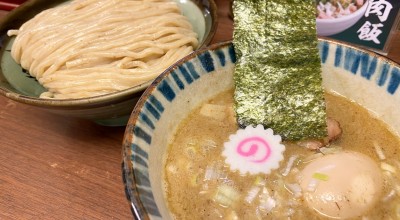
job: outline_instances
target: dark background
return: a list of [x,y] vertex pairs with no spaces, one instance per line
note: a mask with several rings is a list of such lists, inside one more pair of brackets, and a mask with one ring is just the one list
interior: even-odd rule
[[[382,23],[376,14],[371,14],[367,17],[362,17],[358,22],[348,29],[340,33],[333,35],[329,36],[329,38],[333,38],[342,41],[344,41],[362,46],[369,47],[378,50],[383,50],[387,41],[394,24],[399,11],[400,5],[400,0],[385,0],[391,3],[393,7],[391,11],[387,20]],[[381,23],[384,25],[384,26],[379,29],[383,31],[378,37],[380,44],[376,44],[372,41],[367,41],[359,39],[357,31],[363,26],[366,21],[368,21],[372,24],[376,24]]]

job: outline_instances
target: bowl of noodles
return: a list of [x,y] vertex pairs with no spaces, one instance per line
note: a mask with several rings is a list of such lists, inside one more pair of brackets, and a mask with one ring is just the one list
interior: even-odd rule
[[368,0],[316,0],[317,6],[316,14],[317,18],[316,21],[317,27],[317,31],[319,36],[328,36],[332,35],[337,34],[349,28],[355,24],[363,17],[365,13],[368,6]]
[[[283,160],[277,169],[268,174],[243,174],[229,168],[222,152],[238,128],[233,109],[234,73],[236,57],[232,44],[228,42],[214,45],[190,55],[159,76],[145,92],[133,111],[126,130],[123,143],[123,175],[125,190],[133,215],[138,219],[323,219],[395,219],[400,217],[399,208],[400,165],[398,159],[400,140],[400,114],[394,114],[400,102],[400,90],[398,78],[400,71],[399,65],[379,55],[349,45],[328,40],[319,40],[318,46],[321,59],[323,84],[325,94],[327,115],[338,121],[342,134],[327,144],[310,147],[314,143],[299,141],[282,141],[286,147]],[[255,142],[245,153],[259,151]]]
[[113,1],[101,0],[60,0],[54,1],[30,0],[8,14],[0,23],[1,40],[0,93],[10,99],[44,109],[57,114],[88,119],[103,125],[125,125],[130,113],[139,97],[155,78],[174,63],[192,52],[209,44],[215,32],[217,24],[216,6],[213,0],[205,1],[147,0],[140,1],[122,0]]

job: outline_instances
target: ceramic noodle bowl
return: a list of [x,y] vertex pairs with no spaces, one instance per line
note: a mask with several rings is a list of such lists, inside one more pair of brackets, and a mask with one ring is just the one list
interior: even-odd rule
[[[123,174],[126,190],[133,214],[140,219],[170,219],[171,215],[164,198],[162,179],[163,161],[169,143],[173,137],[175,130],[181,121],[195,108],[201,103],[220,93],[233,87],[233,72],[236,59],[232,44],[227,42],[215,45],[190,55],[166,71],[154,81],[141,98],[133,111],[126,130],[123,146]],[[332,41],[324,40],[319,40],[319,47],[322,65],[324,86],[327,91],[338,94],[358,103],[370,111],[379,118],[396,134],[400,134],[400,114],[396,114],[400,101],[400,69],[399,65],[373,53]]]

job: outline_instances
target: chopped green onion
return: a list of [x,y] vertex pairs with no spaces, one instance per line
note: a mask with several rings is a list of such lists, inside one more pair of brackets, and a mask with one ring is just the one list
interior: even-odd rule
[[382,148],[377,142],[375,142],[373,143],[375,150],[375,151],[377,155],[380,160],[385,160],[386,158]]
[[311,179],[311,180],[307,186],[307,191],[310,192],[314,192],[316,189],[318,182],[317,180],[313,179]]
[[185,152],[187,156],[191,159],[193,159],[197,153],[197,151],[196,147],[192,146],[185,148]]
[[224,207],[226,207],[230,206],[239,199],[240,195],[240,193],[234,188],[230,186],[226,185],[220,185],[213,199],[216,202]]
[[264,178],[260,176],[257,176],[255,180],[254,184],[258,186],[265,186],[266,182]]
[[261,197],[265,197],[266,198],[270,196],[270,194],[267,188],[265,187],[263,187],[262,191],[261,195],[262,193]]
[[214,168],[214,166],[207,166],[205,173],[205,176],[204,180],[214,180],[218,179],[219,175],[219,174]]
[[268,213],[269,212],[274,208],[275,208],[277,204],[276,200],[271,197],[267,197],[269,198],[261,199],[260,202],[259,208],[264,211]]
[[386,202],[389,201],[396,196],[396,192],[393,188],[387,195],[382,198],[382,202]]
[[298,198],[299,197],[302,195],[302,190],[300,185],[296,183],[291,184],[287,183],[284,185],[287,190],[294,195],[294,197]]
[[386,170],[384,171],[388,171],[392,173],[396,173],[396,168],[394,166],[387,164],[389,163],[381,162],[381,169]]
[[190,185],[194,187],[198,186],[200,182],[199,174],[196,174],[191,177]]
[[208,139],[205,140],[200,144],[202,149],[202,153],[206,155],[207,154],[211,151],[215,149],[216,149],[217,145],[217,144],[214,140]]
[[174,165],[170,164],[172,165],[170,165],[167,167],[167,171],[172,174],[177,174],[178,170],[178,168]]
[[289,160],[286,167],[282,173],[283,176],[287,176],[290,172],[296,159],[298,158],[298,155],[292,155],[289,159]]
[[312,178],[323,181],[328,181],[329,177],[328,175],[321,173],[314,173],[312,177]]
[[224,165],[220,163],[216,162],[218,163],[211,164],[213,165],[208,165],[205,171],[205,173],[204,180],[209,181],[211,181],[220,179],[224,179],[227,177],[227,173],[224,170]]
[[290,208],[286,211],[285,215],[289,218],[287,219],[291,219],[290,216],[291,216],[296,212],[295,209],[291,208]]
[[192,162],[188,162],[186,165],[186,171],[190,173],[194,173],[192,172],[196,170],[193,169],[195,169],[194,164]]
[[260,188],[256,186],[253,186],[248,193],[245,199],[246,202],[250,204],[252,203],[258,194],[260,190]]

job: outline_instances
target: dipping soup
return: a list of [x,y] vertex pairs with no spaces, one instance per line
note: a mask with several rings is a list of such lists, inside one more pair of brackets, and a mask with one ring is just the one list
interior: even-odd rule
[[282,142],[286,147],[284,154],[284,160],[280,162],[280,167],[269,174],[243,175],[236,171],[232,171],[222,155],[223,145],[238,129],[233,108],[233,89],[220,94],[204,103],[195,110],[179,125],[175,135],[167,150],[164,169],[165,197],[174,219],[324,219],[328,218],[347,219],[400,219],[400,184],[399,175],[400,163],[398,159],[400,138],[390,131],[384,123],[370,114],[366,109],[343,97],[326,92],[327,116],[339,122],[342,132],[339,138],[322,147],[315,149],[306,148],[304,142]]

